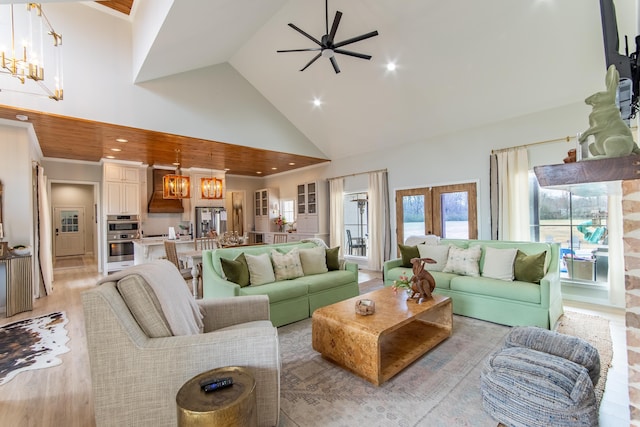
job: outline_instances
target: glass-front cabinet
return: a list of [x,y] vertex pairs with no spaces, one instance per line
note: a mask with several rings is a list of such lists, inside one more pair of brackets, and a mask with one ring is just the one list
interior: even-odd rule
[[297,185],[297,216],[296,220],[297,226],[297,230],[302,233],[319,233],[318,205],[319,201],[318,187],[319,189],[318,182],[311,182]]

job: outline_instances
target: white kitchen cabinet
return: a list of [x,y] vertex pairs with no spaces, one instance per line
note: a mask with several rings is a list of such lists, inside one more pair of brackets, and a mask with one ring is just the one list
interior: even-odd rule
[[131,214],[140,215],[140,190],[139,169],[135,167],[122,166],[115,164],[106,163],[103,170],[104,178],[104,187],[105,209],[106,214]]
[[279,211],[277,190],[272,189],[261,189],[254,192],[254,207],[255,229],[257,231],[275,231],[275,225],[273,221],[278,215]]
[[325,223],[327,216],[322,210],[327,208],[323,203],[326,203],[326,185],[318,182],[311,182],[297,185],[297,193],[296,208],[297,212],[296,223],[296,228],[299,233],[306,234],[326,233],[327,227]]

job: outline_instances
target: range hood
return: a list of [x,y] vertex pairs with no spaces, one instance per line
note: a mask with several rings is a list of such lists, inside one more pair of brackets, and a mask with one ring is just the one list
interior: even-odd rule
[[163,199],[163,177],[168,174],[173,174],[175,171],[159,169],[153,169],[153,190],[151,198],[148,204],[148,213],[183,213],[184,209],[182,204],[182,200],[178,199]]

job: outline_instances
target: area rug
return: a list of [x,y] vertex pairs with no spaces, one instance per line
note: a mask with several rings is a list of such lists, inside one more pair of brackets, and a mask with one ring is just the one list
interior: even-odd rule
[[31,369],[37,369],[55,366],[63,362],[55,356],[68,352],[69,348],[65,344],[69,340],[65,326],[68,322],[65,312],[57,312],[19,321],[0,327],[0,386],[13,378],[20,372]]
[[589,315],[573,311],[565,310],[564,314],[560,319],[556,327],[557,332],[579,337],[584,339],[594,346],[598,351],[600,358],[600,379],[595,388],[596,399],[599,405],[605,390],[607,374],[612,362],[613,354],[613,350],[609,320],[598,316]]
[[[496,422],[483,411],[480,387],[481,365],[485,358],[501,347],[504,337],[512,328],[462,316],[454,315],[453,335],[390,380],[377,387],[322,358],[311,346],[311,319],[278,328],[282,362],[280,427],[347,426],[365,425],[369,427],[378,426],[496,426]],[[608,325],[608,320],[569,311],[562,319],[559,331],[588,337],[595,326],[581,332],[575,323],[583,324],[588,320],[584,316],[599,319],[595,323],[602,325],[601,319]],[[601,365],[608,366],[605,350]],[[603,390],[606,377],[606,369],[601,382]]]

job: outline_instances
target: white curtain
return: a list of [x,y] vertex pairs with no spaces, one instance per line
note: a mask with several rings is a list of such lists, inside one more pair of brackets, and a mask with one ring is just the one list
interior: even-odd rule
[[492,238],[501,240],[530,241],[529,188],[529,170],[527,148],[515,148],[501,151],[493,155],[491,176],[492,220]]
[[[620,307],[625,307],[625,275],[623,237],[623,224],[622,201],[621,189],[611,192],[614,193],[608,196],[608,215],[607,220],[609,277],[608,276],[609,288],[609,300],[610,304]],[[620,182],[616,185],[620,186]]]
[[38,221],[39,240],[39,246],[38,250],[40,273],[47,296],[53,292],[53,277],[52,254],[52,233],[50,207],[48,196],[46,189],[46,178],[42,166],[37,166]]
[[369,197],[368,210],[369,236],[369,261],[368,266],[370,270],[381,271],[384,261],[389,259],[391,250],[391,241],[389,211],[389,203],[388,180],[386,171],[369,172],[369,188],[368,193]]
[[335,178],[329,180],[330,202],[330,222],[329,226],[330,236],[330,247],[334,248],[338,246],[340,247],[340,256],[342,257],[344,253],[344,241],[343,237],[344,229],[344,209],[343,205],[344,201],[344,178]]

